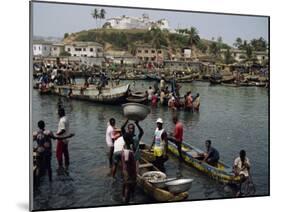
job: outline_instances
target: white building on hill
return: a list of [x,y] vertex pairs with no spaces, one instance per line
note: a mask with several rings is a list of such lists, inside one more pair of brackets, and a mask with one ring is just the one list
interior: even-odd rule
[[161,19],[157,21],[150,20],[148,15],[144,14],[143,15],[142,17],[132,17],[126,16],[124,15],[120,17],[116,17],[108,19],[104,25],[105,28],[124,29],[151,29],[152,27],[156,27],[161,29],[161,30],[165,29],[169,29],[169,25],[167,20],[165,19]]

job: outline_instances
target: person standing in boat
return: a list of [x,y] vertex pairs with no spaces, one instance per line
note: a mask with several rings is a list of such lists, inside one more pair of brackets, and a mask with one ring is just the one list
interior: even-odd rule
[[109,150],[108,157],[109,161],[109,165],[110,169],[111,170],[113,163],[113,153],[114,149],[113,138],[113,134],[115,126],[115,119],[113,118],[112,117],[109,121],[106,131],[106,143]]
[[169,140],[176,144],[177,146],[178,151],[179,155],[179,160],[183,160],[182,153],[182,149],[183,133],[183,124],[179,121],[177,116],[173,116],[173,118],[172,120],[175,125],[174,132],[169,134],[171,135],[169,137],[168,135],[168,140]]
[[250,175],[250,162],[248,157],[246,157],[246,152],[245,150],[241,150],[238,157],[234,160],[233,169],[234,172],[236,176],[240,176],[240,180],[239,189],[236,195],[236,196],[240,196],[241,194],[241,190],[242,184],[248,180]]
[[[69,165],[69,157],[68,144],[69,140],[65,139],[64,141],[63,138],[69,135],[69,122],[67,117],[66,117],[64,108],[60,107],[58,110],[58,114],[60,118],[58,126],[57,134],[58,140],[57,138],[57,143],[56,154],[59,167],[58,168],[58,172],[59,174],[63,172],[64,171],[68,171]],[[63,167],[63,155],[64,157],[64,161],[65,167]]]
[[[139,143],[144,133],[143,129],[140,126],[138,121],[135,121],[135,125],[133,123],[128,123],[129,120],[127,119],[121,128],[122,132],[122,134],[124,137],[127,145],[129,145],[128,148],[131,148],[133,151],[135,155],[135,159],[137,168],[138,169],[140,157],[141,156],[140,154]],[[139,131],[139,134],[137,135],[135,134],[135,126],[136,125]],[[127,132],[126,129],[126,125],[127,127]]]
[[155,160],[153,163],[159,170],[165,172],[164,162],[167,160],[167,155],[168,145],[167,134],[165,130],[163,128],[163,122],[162,118],[158,118],[156,122],[157,126],[157,127],[155,131],[152,144],[150,148],[151,150],[153,147],[154,157],[155,155]]

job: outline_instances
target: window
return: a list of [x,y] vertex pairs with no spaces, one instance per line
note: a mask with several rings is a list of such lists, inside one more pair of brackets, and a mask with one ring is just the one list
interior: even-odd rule
[[158,50],[158,54],[162,54],[162,51],[160,50]]
[[40,51],[40,46],[38,47],[39,49]]
[[56,46],[55,48],[54,46],[53,50],[57,50]]
[[142,53],[142,50],[138,50],[138,53]]
[[83,51],[86,51],[86,48],[83,48]]
[[148,53],[148,50],[145,50],[145,53]]
[[75,51],[81,51],[83,49],[79,48],[75,48]]
[[93,52],[93,48],[90,48],[90,52]]
[[151,53],[155,53],[155,50],[151,50]]
[[70,52],[71,51],[70,48],[67,48],[67,51]]
[[265,60],[265,56],[262,56],[262,60]]

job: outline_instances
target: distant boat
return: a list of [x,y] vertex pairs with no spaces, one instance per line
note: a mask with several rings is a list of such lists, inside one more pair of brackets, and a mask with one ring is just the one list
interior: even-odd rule
[[96,86],[94,85],[90,85],[90,86],[86,88],[82,85],[70,85],[54,86],[52,89],[52,93],[56,94],[60,96],[64,96],[73,99],[85,100],[95,102],[109,104],[121,104],[126,102],[126,98],[128,95],[128,91],[130,86],[128,83],[127,85],[119,86],[107,86],[100,89]]
[[210,83],[213,84],[221,84],[222,80],[222,78],[221,74],[215,73],[216,74],[212,74],[209,79]]

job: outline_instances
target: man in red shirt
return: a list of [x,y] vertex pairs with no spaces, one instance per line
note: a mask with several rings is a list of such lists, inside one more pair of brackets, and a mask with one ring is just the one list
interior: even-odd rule
[[177,116],[174,116],[173,118],[173,122],[175,125],[174,132],[169,134],[171,135],[168,137],[168,141],[169,140],[176,144],[178,149],[179,157],[180,161],[181,160],[183,159],[182,154],[181,147],[182,149],[183,133],[183,124],[180,122],[179,121]]

